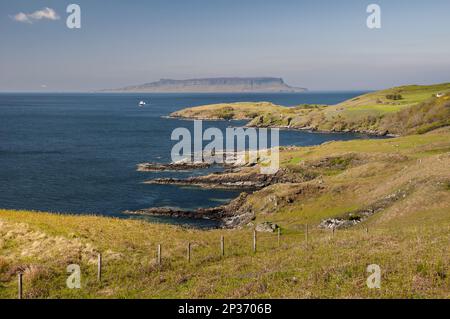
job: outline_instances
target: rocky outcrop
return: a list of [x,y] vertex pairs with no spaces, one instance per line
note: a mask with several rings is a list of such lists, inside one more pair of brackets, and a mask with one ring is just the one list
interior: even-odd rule
[[211,166],[211,164],[203,162],[181,162],[177,163],[162,164],[158,163],[142,163],[137,165],[137,171],[142,172],[151,172],[172,171],[186,171],[198,169],[202,169],[207,168]]
[[362,222],[371,216],[375,214],[384,210],[396,202],[406,197],[411,190],[407,188],[408,189],[399,190],[394,193],[387,196],[364,208],[345,214],[341,217],[337,218],[331,218],[323,220],[319,225],[319,228],[331,229],[335,228],[337,229],[350,227]]
[[275,183],[297,183],[305,181],[306,177],[302,175],[294,174],[289,173],[286,169],[282,169],[275,174],[271,175],[265,174],[260,174],[258,169],[254,168],[241,168],[230,172],[216,173],[203,176],[190,177],[186,179],[168,178],[157,178],[144,183],[150,184],[169,185],[196,186],[206,188],[239,189],[257,190]]
[[265,222],[258,224],[255,229],[258,232],[267,232],[272,233],[276,231],[279,227],[278,225],[271,222]]
[[221,228],[235,228],[248,223],[255,217],[255,214],[250,210],[246,208],[245,201],[248,195],[247,193],[243,193],[238,197],[226,205],[210,208],[200,208],[194,211],[166,208],[152,208],[135,211],[127,211],[123,214],[146,216],[166,216],[176,218],[205,219],[218,221]]
[[[252,193],[271,185],[280,183],[289,184],[301,183],[315,178],[317,176],[312,175],[295,173],[287,169],[282,169],[276,174],[272,175],[260,174],[258,167],[243,167],[226,170],[225,172],[211,174],[206,176],[192,177],[185,179],[163,178],[151,180],[145,183],[156,184],[189,185],[211,188],[225,188],[240,189],[245,191],[237,198],[226,205],[210,208],[202,208],[192,211],[168,208],[150,208],[132,212],[128,211],[126,214],[154,216],[167,216],[177,218],[183,218],[206,219],[218,221],[221,227],[226,228],[235,228],[242,227],[249,224],[255,217],[255,213],[253,205],[247,201],[248,192]],[[274,225],[265,224],[258,227],[259,231],[273,231],[278,227]],[[303,189],[298,192],[303,193]]]
[[165,216],[175,218],[205,219],[219,220],[218,215],[215,210],[211,209],[207,211],[204,209],[199,209],[195,211],[186,210],[182,210],[174,208],[161,207],[152,208],[144,209],[136,211],[125,211],[124,213],[128,215],[153,216]]

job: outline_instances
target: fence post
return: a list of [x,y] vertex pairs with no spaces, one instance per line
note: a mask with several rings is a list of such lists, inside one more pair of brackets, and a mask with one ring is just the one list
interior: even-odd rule
[[23,273],[19,272],[21,273],[18,273],[18,299],[22,299],[23,295],[22,291],[23,281]]
[[157,262],[160,267],[161,263],[161,258],[162,260],[161,256],[162,250],[161,244],[158,244],[157,255]]
[[224,240],[224,236],[221,236],[221,256],[223,257],[225,254]]
[[305,237],[306,245],[308,245],[308,239],[309,241],[308,234],[308,224],[306,224],[305,227]]
[[102,257],[101,253],[98,253],[98,271],[97,278],[99,282],[101,282],[102,276]]
[[257,235],[256,228],[253,232],[253,252],[256,253],[257,249]]
[[281,228],[278,228],[277,231],[277,237],[278,247],[280,247],[281,243]]
[[191,258],[191,244],[189,241],[187,248],[187,259],[190,264]]

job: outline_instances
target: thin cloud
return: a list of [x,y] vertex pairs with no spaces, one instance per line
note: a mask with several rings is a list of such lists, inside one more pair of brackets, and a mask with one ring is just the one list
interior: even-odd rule
[[31,24],[37,21],[44,20],[51,20],[53,21],[61,19],[54,9],[46,7],[44,9],[36,11],[32,13],[28,14],[21,12],[13,16],[12,19],[17,22],[27,23]]

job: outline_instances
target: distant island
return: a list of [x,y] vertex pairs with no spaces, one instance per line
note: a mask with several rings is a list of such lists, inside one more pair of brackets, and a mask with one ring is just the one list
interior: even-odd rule
[[308,89],[294,87],[287,85],[282,78],[264,77],[251,77],[247,78],[231,77],[223,77],[219,78],[208,78],[183,80],[163,79],[155,82],[115,89],[111,89],[101,90],[105,92],[156,93],[247,93],[273,93],[277,92],[286,93],[304,92]]

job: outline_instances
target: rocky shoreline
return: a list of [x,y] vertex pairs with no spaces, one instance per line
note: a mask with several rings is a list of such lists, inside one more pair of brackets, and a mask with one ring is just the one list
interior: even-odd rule
[[[136,211],[127,211],[123,213],[130,215],[151,216],[162,216],[176,218],[203,219],[217,221],[220,228],[235,228],[243,226],[251,222],[254,218],[255,214],[250,206],[245,205],[247,196],[252,193],[274,184],[279,183],[299,183],[312,178],[290,174],[286,169],[282,169],[277,173],[273,175],[261,174],[257,166],[253,165],[243,165],[239,166],[226,166],[223,171],[201,176],[194,176],[183,179],[173,178],[157,178],[146,181],[146,184],[190,186],[212,189],[229,189],[242,191],[241,195],[226,205],[208,208],[201,208],[194,210],[184,210],[175,208],[159,207],[144,209]],[[137,166],[137,171],[146,172],[186,171],[206,168],[211,166],[211,164],[205,163],[197,163],[181,162],[177,163],[162,164],[158,163],[144,163]]]
[[237,198],[231,201],[229,204],[210,208],[200,208],[193,211],[191,210],[182,210],[174,208],[165,208],[167,207],[143,209],[136,211],[125,211],[124,214],[138,216],[162,216],[176,218],[183,218],[196,219],[213,220],[218,222],[220,228],[233,229],[249,223],[254,219],[255,215],[253,211],[241,210],[249,193],[244,192]]
[[327,134],[336,133],[344,133],[342,134],[349,133],[362,134],[374,137],[382,137],[391,138],[400,137],[400,135],[394,134],[389,133],[388,131],[366,130],[351,129],[339,130],[334,129],[328,130],[321,130],[315,127],[269,127],[272,128],[280,128],[280,129],[284,128],[293,130],[297,130],[310,132]]
[[244,127],[251,128],[265,128],[270,129],[291,130],[304,131],[314,133],[321,133],[325,134],[338,133],[349,133],[364,134],[369,136],[380,137],[385,137],[394,138],[402,136],[398,134],[393,134],[386,130],[381,131],[375,130],[351,129],[345,129],[341,130],[335,129],[326,130],[320,129],[315,126],[301,126],[279,125],[266,125],[256,124],[252,123],[253,118],[246,117],[237,119],[231,119],[204,117],[200,116],[190,117],[186,117],[179,115],[170,115],[165,118],[189,121],[201,120],[204,121],[249,121]]
[[[159,207],[144,209],[136,211],[125,211],[123,214],[139,216],[161,216],[175,218],[181,218],[211,220],[217,221],[220,228],[235,228],[244,223],[250,222],[254,215],[248,212],[239,212],[249,192],[265,187],[270,182],[265,175],[257,174],[253,168],[243,166],[224,164],[213,164],[206,162],[183,161],[174,163],[143,163],[137,165],[137,171],[142,172],[171,172],[190,171],[209,168],[215,165],[224,167],[224,171],[207,175],[191,177],[185,179],[169,178],[157,178],[149,180],[143,183],[150,184],[187,186],[191,186],[214,189],[230,189],[246,191],[226,205],[208,208],[201,208],[194,210],[184,210],[175,208]],[[229,156],[230,154],[223,153],[224,156]]]
[[[322,160],[326,163],[312,163],[296,172],[291,172],[285,168],[280,170],[277,174],[271,175],[260,174],[256,165],[244,165],[240,164],[230,165],[218,164],[226,169],[222,172],[184,178],[155,178],[144,182],[144,184],[190,186],[211,189],[221,189],[240,190],[244,192],[236,199],[226,205],[192,211],[167,208],[156,208],[146,209],[135,212],[126,212],[130,214],[161,216],[167,216],[177,218],[210,219],[218,221],[223,228],[236,228],[250,223],[256,216],[251,204],[246,203],[247,196],[275,184],[298,184],[316,179],[322,173],[317,173],[317,168],[325,169],[345,169],[346,163],[356,162],[358,161],[350,156],[349,158],[329,158],[325,156]],[[340,129],[334,127],[328,130],[324,130],[314,124],[302,125],[291,125],[290,120],[284,125],[261,121],[262,117],[252,117],[244,114],[239,114],[243,119],[250,120],[246,127],[267,128],[275,128],[323,133],[356,133],[379,137],[399,137],[386,130],[350,128],[349,127]],[[398,195],[391,198],[383,199],[367,208],[356,212],[351,212],[337,218],[324,219],[320,224],[319,228],[344,228],[358,224],[377,212],[386,208],[392,202],[399,200]],[[189,162],[184,162],[167,164],[145,163],[138,165],[138,172],[188,171],[208,168],[214,165],[204,162]],[[170,118],[189,120],[205,119],[210,120],[226,120],[218,115],[214,118],[206,116],[207,112],[192,116],[183,116],[176,112],[171,114]],[[231,154],[223,153],[224,158],[231,155],[235,157],[239,154]],[[345,167],[337,167],[340,162]]]
[[[153,216],[163,216],[176,218],[204,219],[217,221],[220,228],[237,228],[250,224],[256,215],[253,206],[245,201],[248,195],[258,191],[262,191],[271,185],[280,184],[288,184],[297,185],[317,179],[317,185],[310,188],[314,191],[323,189],[322,180],[315,170],[319,168],[328,167],[336,169],[344,167],[348,164],[360,161],[357,156],[350,154],[338,158],[332,157],[327,157],[311,162],[305,162],[301,173],[291,171],[289,168],[282,168],[274,175],[261,174],[257,165],[249,165],[233,166],[222,171],[201,176],[194,176],[183,179],[177,178],[157,178],[146,181],[145,184],[190,186],[211,189],[229,189],[242,191],[241,195],[228,204],[210,208],[202,208],[195,210],[182,210],[174,208],[160,207],[124,212],[130,215]],[[145,163],[137,166],[143,171],[150,171],[155,172],[160,171],[192,169],[203,168],[207,164],[201,165],[183,162],[166,164]],[[290,202],[290,198],[280,199],[278,200]],[[306,189],[298,192],[307,193]]]
[[[256,213],[269,214],[278,207],[289,205],[296,201],[303,200],[311,195],[318,194],[328,189],[329,185],[324,182],[322,176],[328,172],[341,171],[346,170],[351,167],[363,166],[372,161],[378,161],[389,162],[393,161],[400,162],[407,160],[407,157],[398,155],[369,155],[349,152],[344,154],[324,156],[314,159],[304,161],[295,168],[283,167],[275,174],[271,175],[261,174],[257,165],[249,166],[240,166],[224,169],[223,171],[201,176],[192,176],[184,179],[178,178],[157,178],[146,181],[147,184],[189,186],[216,189],[230,189],[242,191],[239,197],[224,205],[208,208],[201,208],[194,210],[185,210],[174,208],[160,207],[124,212],[129,215],[152,216],[164,216],[174,218],[182,218],[212,220],[217,222],[219,228],[238,228],[250,225],[255,226],[253,222],[256,217]],[[318,228],[344,228],[353,226],[364,221],[369,217],[387,208],[397,201],[407,196],[409,189],[404,189],[378,200],[363,208],[343,214],[338,217],[325,219],[318,224]],[[151,171],[161,171],[183,169],[195,169],[204,165],[180,163],[176,164],[150,164],[146,163],[141,166]],[[277,195],[273,195],[273,187],[277,187],[281,185],[286,190]],[[262,202],[255,202],[251,199],[259,192]],[[274,227],[260,227],[268,230]],[[339,191],[339,187],[335,186],[336,191]],[[288,152],[290,147],[285,147]]]
[[228,169],[223,172],[214,173],[202,176],[189,177],[185,179],[169,178],[158,178],[143,182],[147,184],[168,185],[191,186],[213,189],[227,189],[258,190],[277,183],[297,183],[305,181],[304,177],[300,177],[288,174],[286,170],[284,169],[279,170],[276,174],[271,175],[259,173],[258,169],[254,167],[239,167],[241,168]]
[[192,170],[208,168],[213,165],[208,163],[202,162],[180,162],[178,163],[171,163],[167,164],[155,163],[142,163],[137,165],[137,171],[142,172],[161,172],[166,171],[170,172],[179,171],[188,171]]

